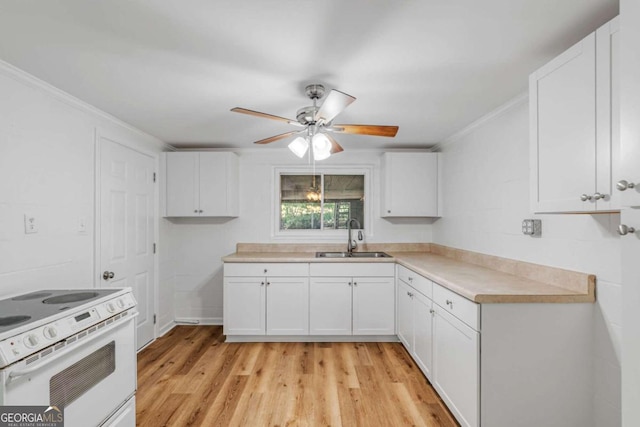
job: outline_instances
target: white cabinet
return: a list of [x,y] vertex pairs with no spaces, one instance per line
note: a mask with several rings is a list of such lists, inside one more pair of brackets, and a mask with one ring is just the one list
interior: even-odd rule
[[309,291],[308,264],[233,263],[235,264],[225,264],[224,279],[224,335],[306,335],[309,331]]
[[458,421],[464,426],[479,426],[479,402],[480,398],[479,379],[480,343],[479,332],[474,330],[442,308],[436,305],[434,309],[435,313],[433,324],[433,366],[432,383]]
[[310,335],[395,335],[395,305],[394,264],[349,264],[345,263],[335,264],[310,264]]
[[265,285],[264,278],[248,277],[225,277],[223,286],[224,298],[224,329],[223,333],[227,335],[265,335]]
[[238,215],[239,171],[238,155],[231,152],[172,152],[166,154],[166,196],[165,217],[233,217]]
[[432,371],[432,356],[433,330],[432,332],[433,317],[432,300],[428,298],[403,280],[399,274],[397,289],[398,312],[397,317],[397,333],[400,340],[423,372],[427,378],[431,379]]
[[418,152],[411,153],[393,152],[383,154],[381,166],[382,175],[381,180],[382,196],[381,217],[440,217],[438,200],[439,196],[439,157],[438,153]]
[[591,212],[618,209],[616,196],[613,191],[612,166],[617,160],[619,149],[619,135],[616,117],[618,110],[617,101],[618,66],[617,62],[618,22],[616,18],[569,49],[531,75],[529,79],[530,103],[530,115],[531,209],[535,212]]
[[397,330],[398,336],[426,377],[430,380],[458,421],[465,426],[479,426],[480,378],[479,372],[480,356],[480,335],[478,331],[480,310],[478,305],[403,267],[398,265],[397,302],[398,300]]

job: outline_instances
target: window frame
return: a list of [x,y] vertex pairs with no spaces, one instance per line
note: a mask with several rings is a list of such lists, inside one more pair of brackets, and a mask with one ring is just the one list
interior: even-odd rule
[[[324,166],[320,167],[316,165],[315,169],[309,166],[302,167],[290,166],[274,167],[273,179],[272,218],[272,239],[305,239],[343,241],[346,237],[346,229],[322,229],[306,230],[302,229],[280,230],[281,200],[281,175],[364,175],[364,225],[363,232],[366,237],[372,237],[372,213],[373,203],[372,184],[373,168],[369,166],[350,166],[346,165],[334,166]],[[324,210],[324,188],[321,205]],[[320,181],[324,183],[323,176]]]

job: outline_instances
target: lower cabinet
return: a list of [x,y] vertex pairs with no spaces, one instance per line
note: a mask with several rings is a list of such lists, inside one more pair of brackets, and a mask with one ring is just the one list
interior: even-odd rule
[[437,306],[433,318],[433,374],[431,379],[432,383],[453,414],[463,426],[479,426],[479,376],[480,334],[456,318]]
[[248,264],[225,264],[224,289],[224,322],[223,333],[228,336],[241,335],[305,335],[309,333],[309,291],[308,264]]
[[394,288],[393,277],[380,278],[366,277],[312,277],[310,284],[310,334],[315,335],[393,335],[395,331],[394,310]]
[[479,313],[478,304],[465,299],[420,276],[401,266],[398,266],[397,299],[398,304],[397,333],[401,341],[416,363],[438,392],[460,424],[464,426],[479,426],[479,382],[480,378],[479,367],[480,334],[457,317],[457,315],[476,326]]

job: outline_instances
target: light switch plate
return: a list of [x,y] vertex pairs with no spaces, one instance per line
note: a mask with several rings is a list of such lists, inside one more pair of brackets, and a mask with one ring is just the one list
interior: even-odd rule
[[31,214],[25,213],[24,218],[25,234],[30,234],[37,233],[38,231],[38,225],[35,216]]

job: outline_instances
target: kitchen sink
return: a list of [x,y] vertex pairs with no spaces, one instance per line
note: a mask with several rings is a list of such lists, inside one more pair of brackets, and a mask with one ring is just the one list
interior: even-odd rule
[[384,252],[354,252],[350,253],[346,252],[316,252],[316,258],[388,258],[392,256]]

